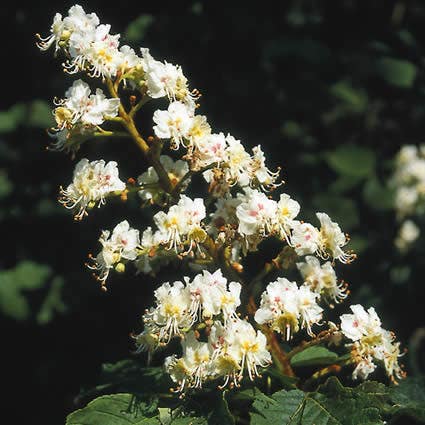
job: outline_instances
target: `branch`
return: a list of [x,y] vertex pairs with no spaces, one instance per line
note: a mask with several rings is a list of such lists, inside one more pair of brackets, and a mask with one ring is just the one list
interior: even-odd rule
[[[137,129],[132,116],[128,114],[121,102],[120,101],[119,110],[119,117],[123,119],[122,123],[138,146],[147,160],[154,168],[158,176],[160,184],[163,190],[168,193],[171,194],[173,190],[173,186],[170,180],[167,172],[166,172],[159,159],[160,154],[160,150],[157,149],[153,150],[152,149],[141,135]],[[110,93],[115,98],[120,99],[116,87],[110,79],[106,79],[106,83]]]

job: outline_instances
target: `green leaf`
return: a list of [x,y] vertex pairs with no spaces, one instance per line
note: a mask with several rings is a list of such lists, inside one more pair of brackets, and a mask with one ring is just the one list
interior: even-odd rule
[[42,265],[29,261],[23,261],[14,268],[0,272],[0,311],[6,315],[17,320],[23,320],[28,319],[30,312],[30,307],[23,291],[28,290],[33,290],[38,289],[44,286],[51,274],[51,270],[48,266]]
[[319,392],[305,393],[299,390],[280,391],[268,397],[263,394],[259,395],[254,402],[251,414],[251,424],[256,425],[268,425],[273,424],[290,425],[383,425],[382,412],[388,409],[388,389],[382,384],[374,382],[368,382],[355,388],[346,388],[335,378],[330,378],[327,383],[319,388]]
[[155,425],[160,425],[159,417],[146,417],[141,414],[139,410],[136,398],[130,394],[115,394],[100,397],[90,402],[87,406],[72,413],[66,418],[66,425]]
[[362,177],[357,177],[344,175],[340,175],[329,187],[329,190],[334,193],[339,195],[353,188],[364,180],[363,179]]
[[234,425],[235,421],[230,411],[225,397],[226,393],[224,390],[219,396],[217,401],[214,406],[213,410],[210,414],[208,418],[208,425]]
[[12,191],[13,189],[13,185],[11,181],[9,180],[7,174],[3,171],[5,170],[0,170],[0,199],[7,197]]
[[382,77],[388,84],[402,88],[408,88],[412,87],[417,73],[417,67],[410,62],[403,60],[396,59],[389,57],[383,57],[378,60],[376,64],[376,68],[378,75]]
[[326,365],[334,363],[338,359],[338,355],[324,347],[320,346],[314,346],[306,349],[296,354],[292,357],[290,362],[292,366],[297,367],[319,365]]
[[354,88],[350,81],[340,81],[330,87],[330,92],[335,98],[339,100],[344,107],[346,113],[352,113],[356,114],[365,112],[368,105],[368,98],[366,90]]
[[79,396],[79,401],[85,401],[106,393],[132,393],[137,395],[144,404],[146,409],[145,414],[151,413],[156,409],[158,400],[158,394],[164,392],[168,392],[171,383],[169,376],[165,374],[163,369],[159,367],[145,367],[143,363],[135,359],[127,359],[111,364],[103,364],[99,384],[93,388],[83,390]]
[[410,378],[401,381],[398,385],[391,388],[389,392],[390,399],[395,405],[393,408],[393,413],[400,415],[404,415],[409,416],[417,420],[425,422],[425,376]]
[[294,390],[288,391],[282,390],[269,397],[263,394],[259,395],[253,403],[253,412],[251,412],[251,423],[257,425],[268,425],[275,424],[286,425],[295,424],[299,425],[305,400],[305,394],[299,390]]
[[153,16],[148,14],[143,14],[129,24],[125,32],[124,38],[128,41],[135,43],[139,42],[143,40],[149,28],[155,20]]
[[336,172],[341,175],[357,178],[367,178],[374,172],[376,159],[374,152],[371,149],[354,145],[343,145],[335,150],[325,154],[325,160],[330,167]]
[[0,133],[8,133],[13,131],[24,121],[26,114],[26,108],[24,104],[20,103],[14,105],[6,111],[0,111]]
[[388,210],[394,208],[394,195],[393,191],[389,188],[383,185],[379,182],[377,178],[372,178],[367,181],[364,187],[363,192],[363,197],[370,207],[376,210]]
[[29,126],[39,128],[48,128],[54,126],[54,121],[51,106],[46,102],[42,100],[35,100],[30,104],[28,106],[29,110],[26,124]]
[[42,325],[48,323],[53,319],[55,312],[62,313],[66,311],[66,306],[63,302],[62,297],[62,290],[64,283],[64,279],[58,276],[53,279],[49,291],[46,296],[36,317],[37,322]]

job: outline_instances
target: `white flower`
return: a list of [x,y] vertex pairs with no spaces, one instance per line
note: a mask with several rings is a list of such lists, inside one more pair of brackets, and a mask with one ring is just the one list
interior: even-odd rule
[[66,45],[71,35],[76,31],[89,33],[93,31],[99,23],[99,19],[95,13],[86,14],[83,8],[78,5],[73,5],[68,12],[68,16],[63,19],[61,14],[57,13],[55,14],[51,28],[51,35],[45,38],[39,37],[38,47],[42,50],[47,50],[51,45],[55,44],[55,52],[57,52],[61,47]]
[[279,200],[277,204],[277,212],[276,221],[278,229],[280,236],[290,242],[290,229],[292,228],[294,219],[298,214],[300,210],[300,206],[298,202],[294,200],[287,194],[281,194]]
[[346,286],[342,283],[338,284],[336,274],[330,262],[327,262],[321,265],[319,260],[315,257],[311,256],[305,256],[305,262],[300,262],[296,264],[304,280],[306,285],[308,285],[311,290],[321,295],[326,299],[337,303],[346,298],[347,297]]
[[[373,357],[369,354],[360,354],[362,355],[357,354],[357,363],[355,369],[353,370],[352,377],[355,381],[357,379],[366,380],[371,373],[376,369],[377,365],[373,361]],[[359,344],[355,343],[353,348],[354,350],[359,349]]]
[[300,325],[301,329],[305,328],[310,336],[314,335],[311,329],[311,324],[319,324],[322,318],[322,314],[323,310],[317,303],[318,294],[311,291],[309,287],[304,285],[298,288],[297,297],[298,309],[300,316]]
[[119,53],[115,53],[114,57],[115,63],[116,68],[120,70],[124,74],[137,66],[141,65],[141,59],[130,46],[124,45],[119,48]]
[[168,97],[170,101],[178,100],[186,104],[192,108],[194,107],[194,101],[198,97],[196,92],[192,93],[188,88],[187,79],[184,75],[180,66],[177,66],[167,62],[163,63],[154,59],[150,54],[148,49],[142,47],[142,64],[145,74],[148,95],[153,98]]
[[294,220],[292,223],[292,233],[290,241],[296,252],[300,256],[304,255],[313,254],[318,250],[319,246],[320,238],[320,234],[319,230],[309,223],[300,222]]
[[267,367],[271,362],[271,356],[266,347],[267,343],[266,338],[262,332],[258,331],[256,332],[250,323],[245,320],[233,319],[225,325],[216,321],[212,327],[209,338],[209,343],[213,350],[211,369],[211,376],[216,377],[223,376],[225,380],[221,388],[225,387],[230,381],[232,386],[238,386],[243,377],[244,371],[246,370],[250,379],[252,380],[259,375],[258,367]]
[[115,226],[112,232],[107,231],[103,231],[99,240],[102,246],[102,251],[96,256],[94,265],[88,267],[98,272],[97,279],[101,282],[103,290],[105,288],[105,283],[111,269],[123,259],[132,261],[136,259],[137,255],[137,249],[139,246],[139,231],[130,227],[129,223],[125,220]]
[[169,373],[172,380],[178,384],[177,391],[182,392],[188,387],[191,388],[201,388],[203,382],[207,377],[209,373],[209,364],[211,353],[209,344],[205,342],[199,342],[195,337],[194,332],[188,332],[182,340],[183,356],[178,359],[174,356],[168,357],[165,360],[165,370]]
[[167,343],[175,336],[181,334],[183,328],[190,327],[193,321],[190,313],[191,297],[188,289],[181,281],[176,281],[171,285],[167,282],[163,283],[154,293],[156,300],[156,306],[147,311],[143,316],[144,323],[152,329],[157,329],[158,341]]
[[412,145],[404,145],[400,150],[397,155],[396,159],[399,164],[407,164],[414,160],[418,158],[418,150],[416,146]]
[[279,278],[275,281],[270,283],[262,294],[260,307],[255,314],[255,321],[260,324],[267,324],[273,330],[284,335],[285,340],[290,340],[293,333],[305,328],[310,336],[314,335],[311,330],[311,326],[320,322],[323,310],[317,303],[318,294],[313,292],[306,286],[298,287],[295,282],[291,282],[284,278]]
[[397,236],[395,240],[395,244],[398,249],[402,252],[406,252],[415,241],[416,241],[420,234],[420,230],[414,222],[410,220],[407,220],[402,223]]
[[189,137],[189,130],[191,129],[193,117],[193,110],[180,101],[175,101],[169,104],[168,111],[160,110],[154,111],[153,120],[156,124],[153,128],[156,136],[161,139],[170,139],[172,144],[172,149],[178,149],[181,143],[185,144],[183,140]]
[[161,249],[161,235],[157,232],[153,232],[151,227],[147,227],[143,232],[140,247],[136,264],[137,270],[146,274],[154,272],[156,269],[169,263],[175,255],[175,252]]
[[71,128],[79,123],[86,127],[91,127],[93,128],[102,124],[106,117],[117,117],[120,100],[115,98],[107,98],[101,89],[96,89],[96,93],[92,95],[89,85],[81,80],[76,80],[70,88],[65,92],[65,98],[59,102],[60,106],[55,109],[55,118],[58,125],[58,129]]
[[107,195],[116,192],[122,192],[126,187],[125,183],[119,180],[117,164],[115,161],[111,161],[106,164],[104,160],[93,161],[91,162],[84,158],[78,162],[74,170],[73,181],[65,190],[61,188],[60,194],[61,196],[59,201],[67,208],[76,210],[75,219],[80,220],[87,214],[85,209],[91,208],[97,204],[99,206],[104,204]]
[[[148,170],[138,177],[138,184],[142,187],[138,194],[145,200],[153,200],[160,191],[160,188],[158,184],[158,175],[153,167],[149,167]],[[189,168],[187,162],[180,160],[175,161],[170,157],[166,155],[161,155],[159,160],[167,173],[173,187],[177,185],[185,175],[189,172]],[[182,191],[186,190],[189,180],[186,180],[181,187]]]
[[339,225],[331,220],[327,214],[318,212],[316,215],[321,224],[318,252],[323,259],[327,259],[330,255],[333,259],[337,259],[343,263],[350,263],[356,258],[355,254],[346,252],[342,250],[342,247],[346,245],[349,240],[345,234],[341,230]]
[[161,211],[156,214],[153,218],[158,228],[159,238],[163,244],[168,245],[168,249],[174,248],[176,252],[185,244],[190,245],[186,253],[190,252],[194,246],[205,239],[206,235],[205,231],[201,228],[201,221],[206,217],[206,212],[203,199],[199,198],[192,200],[185,195],[181,195],[178,204],[171,206],[167,213]]
[[401,186],[397,191],[395,195],[395,202],[394,200],[395,207],[400,218],[410,214],[414,212],[417,203],[419,198],[419,194],[415,187],[409,187]]
[[265,156],[262,150],[260,144],[252,149],[254,154],[251,160],[250,167],[249,172],[250,170],[251,179],[255,179],[259,183],[262,188],[277,188],[280,184],[276,184],[275,182],[279,175],[280,170],[273,172],[268,169],[265,164]]
[[240,141],[235,139],[233,136],[229,135],[226,138],[227,145],[226,152],[226,161],[227,167],[226,171],[229,175],[226,179],[232,184],[238,183],[242,187],[249,185],[251,176],[250,177],[249,168],[251,164],[251,158]]
[[227,286],[227,279],[222,274],[221,270],[219,269],[212,274],[204,269],[203,274],[199,274],[187,285],[190,291],[192,299],[192,304],[190,309],[194,320],[208,318],[218,315],[222,313],[226,322],[229,317],[236,317],[236,309],[240,304],[240,295],[241,285],[236,282],[230,282],[228,289]]
[[211,134],[211,128],[205,116],[195,115],[192,120],[190,129],[188,131],[187,138],[189,141],[189,146],[191,149],[199,147],[199,143],[201,143],[204,138]]
[[120,36],[119,34],[113,35],[109,34],[110,29],[110,25],[99,25],[95,30],[93,39],[84,55],[85,59],[90,63],[89,70],[89,75],[95,78],[100,77],[106,77],[110,78],[115,76],[118,69],[118,65],[120,64],[121,55],[119,49],[119,40]]
[[226,138],[222,132],[217,134],[207,134],[204,138],[197,140],[197,149],[194,153],[194,159],[191,160],[195,162],[197,168],[201,167],[205,167],[211,164],[215,163],[219,163],[223,162],[226,158]]
[[343,314],[341,317],[341,330],[345,336],[353,341],[359,340],[364,336],[380,333],[381,326],[381,322],[373,307],[372,307],[366,312],[362,306],[357,304],[350,306],[350,308],[354,314]]
[[244,236],[258,235],[265,236],[271,231],[273,222],[276,216],[277,206],[276,202],[270,199],[263,193],[256,190],[247,190],[245,196],[241,196],[242,202],[236,207],[236,213],[239,223],[238,232]]
[[354,314],[345,314],[341,316],[341,330],[343,334],[354,342],[351,346],[351,355],[354,362],[357,365],[353,373],[353,378],[358,378],[365,379],[376,368],[373,359],[382,362],[390,379],[393,380],[402,378],[405,374],[398,363],[398,357],[401,356],[398,342],[394,342],[395,338],[394,334],[386,330],[381,328],[381,322],[375,311],[372,307],[366,312],[361,305],[354,305],[350,307]]
[[250,323],[244,320],[235,319],[229,322],[226,330],[229,335],[226,339],[230,340],[227,345],[226,354],[231,358],[238,363],[240,369],[239,376],[241,380],[245,368],[251,381],[259,375],[258,367],[267,367],[271,362],[271,356],[266,347],[267,343],[265,335],[260,331],[256,332]]

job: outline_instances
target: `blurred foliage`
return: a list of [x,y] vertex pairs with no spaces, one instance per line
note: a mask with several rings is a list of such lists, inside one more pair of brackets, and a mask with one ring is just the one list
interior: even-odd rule
[[[350,267],[338,267],[338,274],[352,285],[349,302],[375,306],[386,327],[394,330],[405,347],[412,338],[410,357],[415,358],[415,367],[407,370],[412,373],[424,373],[424,338],[415,331],[423,326],[425,248],[421,241],[405,256],[392,247],[397,227],[391,206],[392,194],[387,184],[391,171],[391,161],[401,144],[423,142],[425,115],[424,31],[425,5],[420,0],[363,2],[353,1],[290,0],[271,7],[227,2],[119,3],[93,1],[83,7],[95,12],[130,44],[150,48],[154,57],[181,64],[192,85],[202,91],[201,110],[217,131],[229,132],[250,146],[261,143],[272,167],[283,166],[284,189],[303,205],[303,217],[315,223],[315,211],[326,211],[351,235],[350,245],[360,256]],[[64,13],[72,3],[42,1],[35,7],[31,2],[5,6],[5,31],[13,41],[4,45],[4,58],[15,58],[18,51],[21,59],[13,71],[14,84],[6,83],[0,105],[0,227],[4,242],[0,263],[0,312],[6,341],[4,365],[8,365],[3,375],[10,394],[22,394],[22,381],[15,374],[25,377],[27,408],[22,410],[19,396],[5,405],[4,423],[62,424],[66,414],[74,410],[80,385],[94,387],[103,363],[125,358],[134,347],[128,333],[140,328],[140,314],[150,303],[153,288],[168,276],[156,280],[143,276],[113,276],[108,294],[102,293],[83,266],[88,252],[96,252],[100,229],[111,228],[125,216],[142,229],[147,219],[134,199],[125,204],[111,202],[78,225],[56,202],[58,187],[69,183],[74,163],[63,154],[44,152],[50,140],[43,129],[52,125],[51,99],[62,96],[72,80],[60,70],[61,59],[53,59],[51,53],[41,54],[33,45],[33,33],[47,34],[54,12]],[[117,145],[123,141],[99,141],[82,147],[76,158],[118,160],[123,177],[137,177],[145,168],[134,147]],[[261,264],[273,257],[273,243],[247,263],[246,273],[255,273]],[[349,410],[357,390],[343,392]],[[157,415],[164,422],[170,412],[159,409]],[[149,118],[141,124],[149,136],[151,122]],[[118,382],[113,386],[123,393],[130,391]],[[217,400],[218,411],[225,411],[225,402]],[[345,305],[335,307],[335,317],[344,311]],[[410,420],[419,420],[422,410],[416,416],[408,414]],[[129,365],[123,362],[119,369],[122,374]],[[81,399],[85,403],[96,394],[92,393]],[[157,379],[148,376],[145,387]],[[288,392],[275,397],[292,397]],[[408,397],[416,404],[413,391]],[[367,412],[368,421],[376,413]],[[425,215],[420,223],[425,230]]]
[[[30,318],[31,314],[31,309],[29,302],[28,291],[35,291],[46,287],[53,271],[47,266],[28,261],[22,261],[13,269],[4,271],[0,271],[0,311],[5,315],[18,320],[26,320]],[[52,281],[43,301],[35,318],[39,324],[45,324],[51,320],[55,311],[64,312],[66,308],[61,299],[61,289],[63,285],[63,279],[59,277],[55,277]]]

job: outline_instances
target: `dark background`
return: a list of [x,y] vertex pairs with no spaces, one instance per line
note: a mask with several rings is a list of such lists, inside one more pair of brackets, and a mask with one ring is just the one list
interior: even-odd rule
[[[423,142],[425,131],[425,85],[423,61],[425,6],[422,1],[291,1],[279,2],[125,2],[107,3],[99,1],[80,2],[87,12],[96,12],[103,23],[111,23],[113,33],[127,34],[129,45],[149,47],[154,57],[181,65],[192,86],[202,91],[201,108],[215,131],[229,132],[249,147],[262,144],[272,168],[282,165],[286,191],[301,203],[305,218],[313,220],[314,211],[328,211],[351,235],[360,258],[353,265],[338,268],[339,275],[351,283],[351,301],[375,306],[387,329],[395,330],[404,347],[411,346],[405,364],[412,375],[423,369],[423,351],[418,332],[424,325],[424,249],[422,237],[407,256],[398,254],[393,246],[397,225],[387,188],[394,155],[402,144]],[[44,150],[49,141],[43,129],[46,119],[45,103],[64,93],[73,79],[62,72],[59,59],[54,59],[51,51],[40,53],[35,46],[35,32],[47,36],[55,11],[65,15],[72,2],[21,2],[2,8],[2,67],[0,110],[10,113],[0,117],[0,234],[2,239],[0,261],[0,303],[3,398],[1,424],[61,424],[67,414],[77,407],[79,389],[96,384],[101,364],[129,357],[134,347],[129,333],[140,330],[140,316],[151,301],[152,291],[166,276],[155,279],[130,272],[110,277],[109,291],[103,294],[84,266],[88,252],[97,253],[100,229],[108,229],[127,217],[135,227],[143,229],[150,215],[140,210],[137,198],[125,204],[113,201],[78,224],[56,202],[58,186],[69,184],[74,164],[69,156]],[[83,147],[76,158],[118,160],[122,177],[136,177],[146,168],[136,149],[122,141],[99,141]],[[32,261],[28,280],[43,276],[38,283],[30,283],[16,274],[23,261]],[[267,243],[255,260],[269,259],[276,247]],[[126,33],[127,26],[141,15],[151,15],[139,26]],[[20,103],[20,119],[9,109]],[[414,78],[404,78],[413,69]],[[414,219],[422,226],[423,217]],[[246,273],[256,271],[248,265]]]

